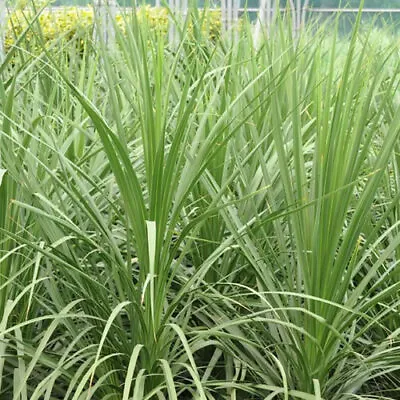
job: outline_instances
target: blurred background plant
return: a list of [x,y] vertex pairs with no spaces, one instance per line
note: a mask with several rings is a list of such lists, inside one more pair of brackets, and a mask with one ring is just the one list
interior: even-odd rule
[[[44,9],[40,14],[35,25],[35,29],[29,30],[25,37],[25,41],[32,47],[32,42],[37,41],[38,31],[42,41],[46,46],[50,46],[57,40],[82,42],[92,37],[94,24],[94,15],[92,7],[83,8],[71,7],[56,8]],[[5,35],[5,47],[7,51],[14,44],[16,40],[29,26],[30,22],[38,9],[40,9],[40,5],[36,4],[36,11],[30,7],[22,5],[11,13],[8,19],[7,27]],[[160,33],[166,38],[169,23],[168,10],[165,8],[160,8],[148,6],[138,7],[135,22],[141,24],[146,23],[152,31]],[[206,10],[202,20],[201,30],[214,40],[219,37],[221,30],[221,14],[219,10]],[[132,16],[128,14],[118,14],[116,17],[116,23],[121,30],[125,33],[127,24],[132,24],[133,20]]]

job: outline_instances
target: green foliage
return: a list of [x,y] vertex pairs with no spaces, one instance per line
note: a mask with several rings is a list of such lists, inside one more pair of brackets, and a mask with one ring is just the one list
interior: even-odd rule
[[[82,48],[77,49],[73,38],[58,38],[47,49],[36,19],[28,24],[1,66],[0,108],[0,399],[66,399],[199,399],[203,400],[296,399],[313,400],[398,399],[400,380],[400,270],[399,187],[400,81],[399,44],[388,35],[382,41],[382,31],[359,31],[360,17],[350,38],[343,39],[325,29],[305,31],[295,38],[287,21],[279,16],[261,42],[254,45],[250,25],[244,21],[235,41],[228,35],[214,40],[203,30],[204,17],[194,9],[183,23],[178,22],[179,44],[171,45],[140,15],[127,15],[133,22],[117,29],[114,49],[84,37]],[[24,47],[27,39],[38,41],[40,50]]]

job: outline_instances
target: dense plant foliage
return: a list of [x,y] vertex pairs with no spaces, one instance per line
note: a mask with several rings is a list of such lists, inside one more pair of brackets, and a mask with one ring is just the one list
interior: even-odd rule
[[[40,38],[42,33],[35,20],[16,38],[0,68],[0,398],[17,400],[240,399],[302,399],[307,400],[398,399],[400,383],[400,218],[400,95],[400,50],[399,41],[379,31],[359,31],[360,17],[351,36],[344,39],[323,28],[292,35],[289,22],[279,17],[260,41],[254,44],[251,25],[244,22],[241,30],[213,41],[202,30],[202,15],[194,8],[185,24],[178,24],[180,43],[171,45],[147,23],[133,23],[117,29],[113,49],[84,36],[82,49],[61,38],[52,43],[50,52]],[[34,37],[41,45],[39,53],[26,46]]]

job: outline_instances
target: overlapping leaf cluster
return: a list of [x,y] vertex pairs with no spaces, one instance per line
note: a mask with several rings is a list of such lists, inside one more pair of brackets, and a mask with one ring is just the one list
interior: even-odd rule
[[[305,30],[300,37],[293,35],[284,17],[277,19],[260,42],[254,44],[251,25],[244,23],[242,30],[213,43],[197,29],[197,41],[179,25],[180,44],[169,44],[145,24],[132,24],[124,32],[117,29],[115,48],[109,49],[102,42],[83,46],[83,52],[65,54],[64,45],[32,54],[23,47],[23,36],[1,63],[0,108],[0,399],[135,399],[316,399],[398,399],[400,383],[400,266],[400,157],[399,43],[394,37],[383,42],[374,31],[360,32],[358,25],[348,39],[323,29]],[[200,27],[202,17],[193,9],[191,23]],[[32,22],[29,33],[40,35]]]

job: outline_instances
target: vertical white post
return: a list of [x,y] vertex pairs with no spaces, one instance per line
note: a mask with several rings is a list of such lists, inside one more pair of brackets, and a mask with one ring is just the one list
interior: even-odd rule
[[275,1],[275,5],[272,4],[273,0],[260,0],[260,3],[258,12],[257,21],[255,27],[253,40],[255,45],[259,43],[262,36],[263,29],[265,29],[269,36],[274,13],[277,6],[279,10],[279,0]]
[[225,32],[231,30],[233,26],[237,23],[239,15],[240,0],[221,0],[221,11],[222,27]]
[[115,31],[114,26],[117,9],[117,5],[116,0],[94,0],[95,32],[94,31],[95,40],[99,40],[107,46],[113,46],[115,43]]
[[[182,19],[184,19],[187,17],[188,9],[188,0],[169,0],[169,7],[172,14],[173,14],[175,19],[178,23],[182,23]],[[169,40],[172,45],[176,44],[179,41],[177,28],[173,18],[172,19],[170,15],[169,22]]]
[[296,7],[294,1],[295,0],[289,0],[290,9],[292,22],[292,34],[295,35],[297,30],[297,26],[296,22],[297,18],[296,13]]
[[264,19],[266,20],[267,28],[269,29],[271,25],[272,21],[272,5],[271,0],[266,0],[266,2],[264,12],[265,16]]
[[225,21],[225,0],[221,0],[221,22],[222,30],[224,31],[226,30]]
[[234,29],[234,40],[238,40],[239,34],[238,27],[239,15],[240,1],[242,0],[232,0],[233,2],[232,14],[232,18]]
[[[176,38],[177,34],[176,27],[174,19],[170,16],[169,17],[169,31],[168,33],[169,37],[169,41],[171,45],[175,45],[176,43]],[[176,18],[176,1],[178,0],[168,0],[168,4],[170,9],[171,14]]]
[[234,0],[227,0],[227,28],[229,31],[232,27],[232,1]]
[[305,0],[303,4],[303,0],[289,0],[291,11],[292,17],[293,31],[293,35],[298,36],[303,26],[305,25],[306,19],[307,8],[309,3],[309,0]]
[[184,20],[186,19],[188,12],[188,0],[182,0],[182,16]]
[[253,39],[254,44],[257,46],[260,40],[262,32],[263,26],[265,26],[266,21],[265,20],[266,15],[265,14],[265,9],[267,5],[267,0],[260,0],[258,13],[257,15],[257,19],[254,30]]
[[302,11],[301,26],[304,27],[306,23],[307,12],[309,3],[309,0],[305,0]]
[[235,25],[238,22],[239,18],[239,12],[240,4],[240,0],[233,0],[233,11],[232,9],[233,15],[233,21]]

